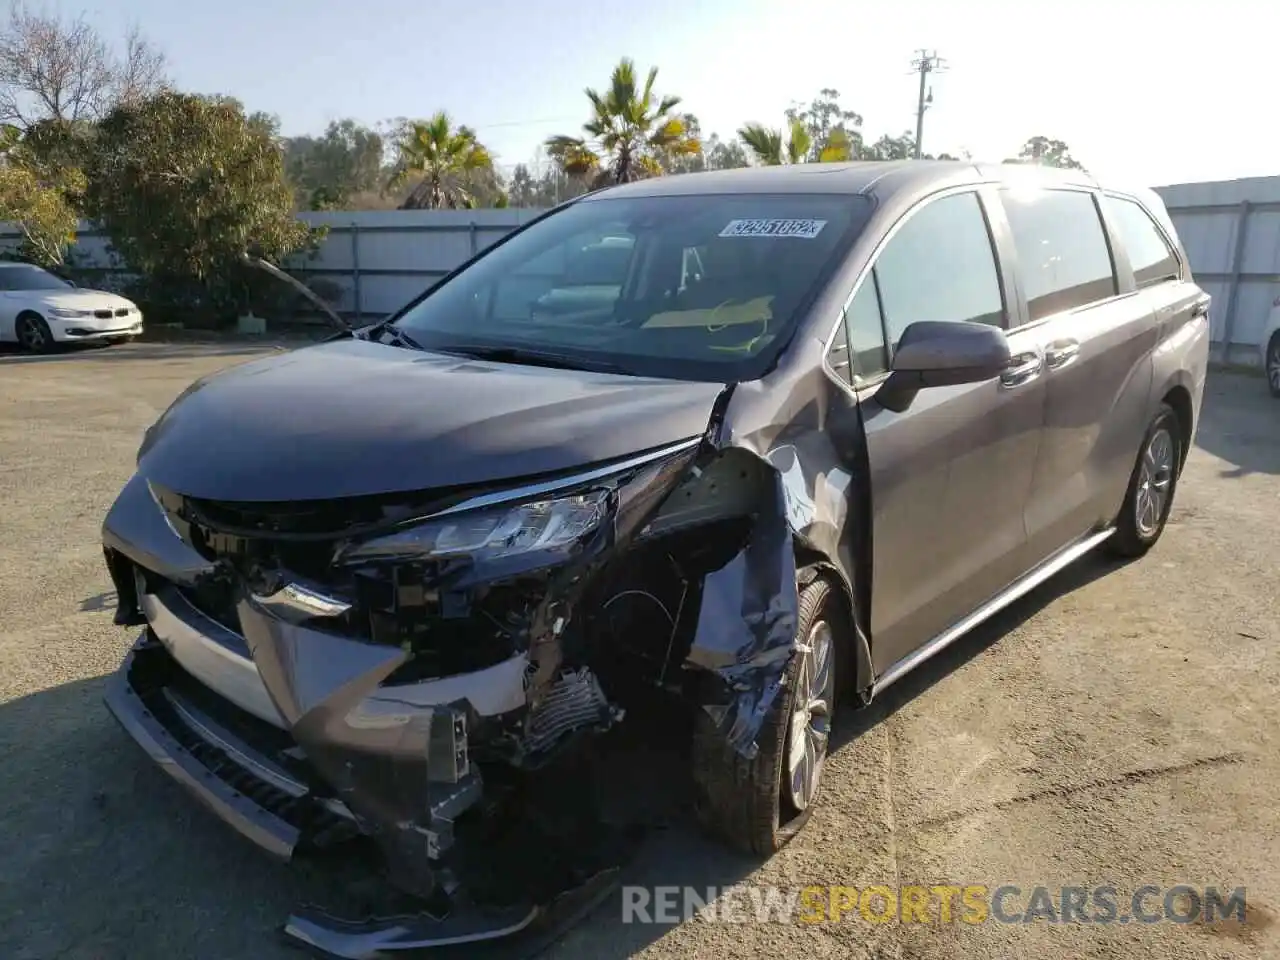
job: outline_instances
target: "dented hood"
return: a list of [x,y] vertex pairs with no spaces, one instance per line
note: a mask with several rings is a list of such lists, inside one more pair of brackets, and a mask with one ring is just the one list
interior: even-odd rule
[[242,501],[274,501],[333,498],[488,483],[557,472],[624,456],[704,433],[723,384],[667,380],[481,361],[344,339],[237,366],[194,383],[147,433],[138,457],[139,472],[149,480],[191,497]]

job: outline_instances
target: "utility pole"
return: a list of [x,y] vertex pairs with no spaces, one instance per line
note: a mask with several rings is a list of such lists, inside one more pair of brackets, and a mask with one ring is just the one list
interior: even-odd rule
[[922,155],[922,141],[925,112],[932,103],[932,93],[927,84],[928,74],[945,71],[945,61],[937,55],[936,50],[931,53],[924,49],[919,49],[911,64],[914,72],[919,74],[919,82],[915,144],[915,158],[920,159]]

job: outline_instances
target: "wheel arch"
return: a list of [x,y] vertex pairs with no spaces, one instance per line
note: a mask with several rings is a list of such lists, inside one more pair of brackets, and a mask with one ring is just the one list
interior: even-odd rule
[[839,603],[842,618],[841,647],[837,661],[844,675],[839,678],[841,690],[846,693],[856,693],[865,701],[869,700],[869,693],[874,678],[868,641],[861,628],[854,591],[846,576],[823,552],[795,536],[794,543],[798,590],[818,576],[827,579],[833,589]]
[[[1271,370],[1269,366],[1270,360],[1273,355],[1280,356],[1280,319],[1271,329],[1269,335],[1263,341],[1261,345],[1262,351],[1262,369],[1272,395],[1280,398],[1280,388],[1272,378]],[[1275,312],[1280,313],[1280,309]]]
[[1190,391],[1185,385],[1178,383],[1167,389],[1162,398],[1162,403],[1168,405],[1174,412],[1179,424],[1180,439],[1179,472],[1185,464],[1194,434],[1194,406]]

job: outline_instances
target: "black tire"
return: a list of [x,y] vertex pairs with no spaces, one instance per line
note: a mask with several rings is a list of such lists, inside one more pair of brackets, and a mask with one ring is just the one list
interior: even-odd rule
[[753,855],[769,855],[781,848],[802,828],[817,801],[839,684],[837,680],[847,644],[840,604],[828,581],[820,577],[804,585],[800,591],[797,636],[807,641],[823,623],[828,628],[830,659],[826,667],[830,672],[826,733],[817,763],[816,785],[800,809],[794,802],[782,771],[790,756],[792,718],[805,661],[803,652],[793,657],[784,676],[784,683],[765,720],[758,737],[758,754],[749,761],[728,745],[707,713],[699,710],[693,733],[692,762],[696,801],[695,812],[704,830],[735,848]]
[[[1105,541],[1105,547],[1112,555],[1125,558],[1135,558],[1144,555],[1160,538],[1172,507],[1182,464],[1182,427],[1174,409],[1163,403],[1145,432],[1124,501],[1115,523],[1115,533]],[[1158,504],[1152,499],[1155,493],[1164,490]],[[1167,438],[1157,443],[1157,437]]]
[[1267,377],[1270,395],[1274,398],[1280,399],[1280,330],[1271,336],[1264,357],[1265,372]]
[[39,314],[29,311],[19,314],[15,322],[15,331],[20,348],[30,353],[45,354],[52,352],[56,345],[46,321]]

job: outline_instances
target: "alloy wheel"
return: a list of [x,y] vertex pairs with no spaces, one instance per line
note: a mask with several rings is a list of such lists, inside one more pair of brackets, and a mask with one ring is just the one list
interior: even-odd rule
[[28,317],[22,319],[19,324],[18,337],[20,344],[26,349],[32,352],[39,352],[46,348],[47,344],[46,338],[40,323]]
[[1162,426],[1152,434],[1142,457],[1137,494],[1134,500],[1135,510],[1135,524],[1138,534],[1145,539],[1152,537],[1157,533],[1165,513],[1172,487],[1174,471],[1174,442],[1170,430]]
[[828,747],[834,694],[834,640],[831,625],[820,619],[813,626],[799,654],[801,658],[795,677],[795,693],[789,728],[786,789],[789,800],[796,811],[805,811],[816,795]]
[[1273,393],[1280,395],[1280,336],[1275,336],[1272,340],[1266,361],[1266,371],[1271,389]]

